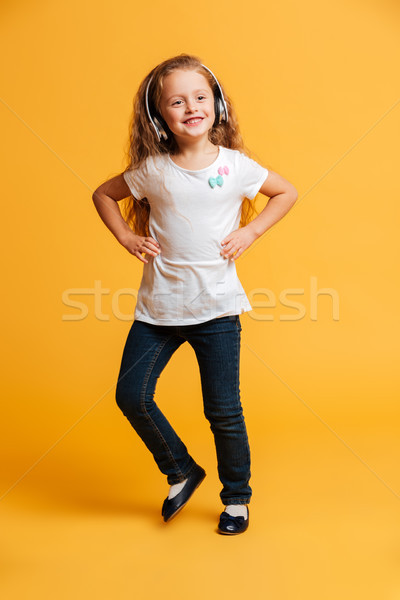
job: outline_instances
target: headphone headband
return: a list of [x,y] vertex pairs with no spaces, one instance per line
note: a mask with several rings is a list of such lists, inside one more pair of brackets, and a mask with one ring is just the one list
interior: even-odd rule
[[[215,75],[208,67],[201,63],[201,66],[208,70],[214,79],[218,87],[218,98],[215,99],[216,118],[218,118],[218,125],[222,121],[228,122],[228,108],[220,85]],[[164,121],[161,122],[160,118],[156,116],[152,117],[149,105],[149,88],[153,77],[152,75],[146,87],[145,98],[146,109],[148,117],[155,130],[159,140],[164,139],[168,139],[168,135],[165,130]]]

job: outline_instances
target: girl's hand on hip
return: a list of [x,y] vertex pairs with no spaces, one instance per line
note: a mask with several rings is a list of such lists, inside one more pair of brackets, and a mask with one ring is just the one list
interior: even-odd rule
[[151,256],[157,256],[161,252],[159,243],[155,239],[151,237],[145,237],[137,235],[132,232],[128,232],[128,234],[122,239],[121,243],[131,254],[135,256],[144,263],[150,262],[142,256],[142,252]]
[[245,226],[234,231],[229,234],[222,240],[221,245],[224,247],[221,251],[221,255],[233,261],[240,257],[243,252],[254,242],[257,237],[252,230]]

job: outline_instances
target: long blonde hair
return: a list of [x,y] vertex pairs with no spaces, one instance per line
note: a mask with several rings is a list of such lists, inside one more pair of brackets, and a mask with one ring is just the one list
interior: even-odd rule
[[[143,79],[134,98],[133,111],[130,122],[129,148],[127,152],[128,165],[124,171],[140,168],[148,157],[167,153],[173,155],[180,151],[173,135],[169,135],[167,140],[158,140],[154,129],[148,118],[145,100],[145,94],[148,82],[152,78],[151,85],[149,89],[149,100],[156,108],[159,113],[164,78],[177,69],[188,70],[193,70],[203,75],[206,79],[215,96],[218,91],[218,87],[211,73],[202,66],[202,61],[196,56],[182,53],[159,64]],[[239,128],[237,117],[231,100],[224,90],[222,83],[218,78],[227,105],[229,118],[228,122],[224,121],[212,127],[208,134],[209,141],[213,144],[240,151],[251,158],[251,152],[244,144]],[[149,236],[149,222],[150,206],[147,198],[136,198],[131,195],[122,204],[125,219],[135,233],[144,236]],[[240,226],[244,226],[251,221],[256,210],[253,201],[245,198],[242,203]]]

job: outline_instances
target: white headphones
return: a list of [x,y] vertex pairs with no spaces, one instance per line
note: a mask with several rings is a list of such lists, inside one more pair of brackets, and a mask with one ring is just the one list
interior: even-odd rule
[[[210,69],[201,63],[202,66],[210,72],[218,86],[218,93],[214,95],[214,100],[215,118],[214,125],[217,125],[224,121],[228,122],[228,108],[220,85],[217,79]],[[169,139],[166,131],[168,128],[166,122],[157,111],[152,117],[149,106],[149,101],[148,97],[150,84],[152,80],[153,76],[152,76],[149,81],[146,88],[145,99],[147,115],[155,130],[160,142],[162,137],[165,140]]]

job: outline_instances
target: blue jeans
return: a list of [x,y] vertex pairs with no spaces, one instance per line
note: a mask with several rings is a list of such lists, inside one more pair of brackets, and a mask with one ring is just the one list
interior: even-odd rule
[[253,493],[249,484],[250,474],[250,448],[240,399],[239,378],[241,325],[239,315],[231,315],[212,319],[206,322],[182,326],[156,325],[134,319],[125,344],[116,390],[116,403],[152,454],[161,472],[166,474],[169,486],[180,482],[187,478],[196,464],[187,449],[153,399],[157,380],[173,354],[186,340],[193,347],[199,365],[205,416],[213,433],[216,450],[219,477],[223,486],[220,497],[223,504],[248,504]]

